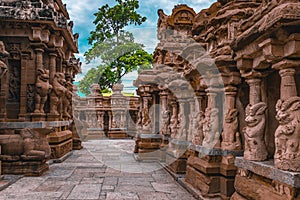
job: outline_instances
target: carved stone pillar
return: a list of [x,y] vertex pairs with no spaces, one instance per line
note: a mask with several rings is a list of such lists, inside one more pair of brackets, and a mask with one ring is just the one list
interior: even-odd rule
[[192,134],[192,143],[195,145],[202,145],[203,139],[203,125],[204,119],[203,121],[204,116],[204,112],[202,111],[202,107],[203,95],[206,93],[201,92],[197,92],[195,98],[194,96],[195,102],[195,110],[193,114],[193,122],[191,125],[193,133]]
[[99,128],[103,129],[104,127],[104,115],[103,111],[98,111],[97,113],[97,117]]
[[300,172],[300,149],[299,145],[300,141],[300,98],[297,93],[295,78],[295,71],[294,67],[299,67],[299,63],[288,61],[283,61],[275,65],[274,68],[279,68],[279,72],[281,79],[280,98],[276,105],[276,109],[277,113],[276,118],[279,122],[279,126],[275,132],[275,144],[276,148],[274,158],[275,167],[279,169],[284,170],[296,172]]
[[170,122],[170,126],[171,138],[174,138],[177,133],[177,129],[178,117],[178,107],[177,102],[173,99],[171,102],[172,112]]
[[36,55],[36,67],[37,71],[39,69],[43,69],[43,56],[44,50],[41,48],[37,48],[35,49]]
[[177,130],[178,130],[177,134],[175,138],[181,141],[183,141],[187,140],[187,136],[188,130],[187,131],[188,126],[187,125],[186,108],[185,103],[186,105],[187,101],[185,98],[178,98],[179,107],[178,120]]
[[57,54],[55,53],[49,53],[49,62],[50,78],[50,82],[52,85],[53,81],[56,71],[56,62]]
[[35,47],[36,57],[36,69],[38,74],[37,74],[35,86],[36,86],[35,102],[34,113],[31,114],[32,118],[32,121],[40,121],[45,119],[44,109],[44,105],[47,100],[48,96],[48,94],[51,90],[53,86],[49,84],[49,70],[44,69],[43,64],[43,55],[44,51],[42,47],[37,47],[36,49]]
[[148,134],[146,133],[151,133],[152,127],[151,120],[149,112],[149,105],[151,101],[151,96],[145,96],[141,97],[143,98],[143,105],[142,122],[142,132]]
[[238,130],[239,126],[238,119],[238,111],[235,106],[236,102],[236,100],[237,88],[233,86],[227,86],[225,89],[225,118],[223,121],[223,126],[222,139],[221,148],[224,150],[241,150],[242,148],[241,140],[239,131]]
[[168,99],[168,92],[164,90],[160,92],[160,126],[160,134],[165,135],[163,136],[171,134],[170,133],[169,129],[170,119],[170,112],[169,112],[167,107]]
[[196,97],[194,98],[189,99],[189,107],[190,105],[189,112],[189,120],[188,125],[189,123],[189,128],[188,132],[187,141],[190,141],[190,143],[193,139],[194,132],[198,130],[195,130],[198,128],[193,124],[197,124],[197,119],[198,121],[196,114],[197,116],[197,112],[199,112],[199,108],[198,104],[196,107],[196,102],[194,102],[198,100],[197,99]]
[[245,145],[244,158],[248,160],[258,161],[262,161],[267,159],[268,154],[265,143],[264,139],[266,124],[266,114],[265,114],[267,107],[266,103],[261,101],[261,80],[259,75],[254,77],[248,77],[246,81],[250,88],[249,100],[250,104],[246,107],[246,117],[245,122],[246,120],[247,125],[244,131],[245,137]]
[[[58,101],[54,90],[53,89],[50,95],[50,113],[48,114],[48,118],[53,121],[58,120],[59,115],[58,110],[57,103],[53,103],[55,100],[55,102]],[[56,60],[57,54],[55,53],[49,53],[49,65],[50,77],[49,81],[52,86],[54,87],[53,83],[54,81],[54,77],[56,73]]]
[[25,121],[26,113],[27,95],[27,75],[26,77],[27,71],[27,67],[29,59],[30,59],[28,54],[26,53],[22,54],[21,55],[21,74],[20,80],[22,84],[20,86],[20,110],[19,117],[18,115],[19,120]]
[[202,145],[209,148],[218,147],[220,146],[220,141],[219,122],[219,109],[218,109],[216,104],[217,90],[214,88],[209,88],[208,90],[207,88],[208,103],[207,107],[205,111],[205,117],[203,127],[203,131],[204,137]]

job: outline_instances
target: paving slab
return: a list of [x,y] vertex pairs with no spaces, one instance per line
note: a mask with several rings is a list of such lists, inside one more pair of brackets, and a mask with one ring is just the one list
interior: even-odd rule
[[[134,140],[93,140],[83,143],[84,149],[75,151],[62,163],[54,163],[50,165],[50,169],[43,175],[39,177],[19,177],[19,179],[0,192],[0,200],[5,200],[9,199],[18,200],[40,200],[90,200],[96,199],[105,200],[177,200],[193,200],[194,198],[183,188],[156,162],[147,162],[145,163],[136,161],[133,156]],[[111,154],[113,159],[108,159]]]

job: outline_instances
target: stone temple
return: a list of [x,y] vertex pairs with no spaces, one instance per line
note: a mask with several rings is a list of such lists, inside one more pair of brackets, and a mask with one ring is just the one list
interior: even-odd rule
[[176,5],[169,15],[158,9],[157,37],[159,41],[153,55],[154,60],[152,69],[142,71],[134,82],[139,97],[126,97],[121,92],[123,88],[122,84],[115,84],[112,97],[103,97],[97,84],[91,86],[91,94],[85,98],[78,97],[76,88],[73,84],[75,75],[80,72],[81,62],[73,56],[78,50],[78,35],[72,32],[73,22],[69,20],[68,13],[61,0],[1,0],[0,6],[0,147],[1,174],[20,174],[30,176],[39,176],[48,170],[48,159],[60,162],[72,151],[81,149],[83,140],[102,139],[106,137],[117,139],[135,138],[135,147],[131,150],[136,160],[143,162],[156,162],[162,164],[169,173],[197,199],[270,200],[300,199],[300,7],[300,2],[296,0],[219,0],[206,9],[196,12],[190,7],[184,4]]

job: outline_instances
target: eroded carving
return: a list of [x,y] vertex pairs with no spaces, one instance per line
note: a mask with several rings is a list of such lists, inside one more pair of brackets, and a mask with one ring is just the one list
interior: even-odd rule
[[247,125],[244,129],[245,139],[245,148],[244,155],[245,159],[249,160],[258,161],[262,161],[267,159],[268,154],[265,143],[264,138],[265,132],[266,118],[265,114],[267,107],[266,103],[262,102],[261,102],[254,105],[248,105],[246,109],[246,117],[245,122],[246,120]]
[[299,167],[300,159],[299,145],[300,141],[300,97],[294,96],[296,97],[291,97],[285,101],[279,100],[276,105],[276,109],[277,113],[276,118],[279,122],[279,126],[275,133],[275,141],[276,149],[274,157],[275,167],[283,170],[294,171],[300,171],[300,165]]
[[219,147],[220,145],[220,139],[219,122],[218,113],[219,115],[219,110],[216,108],[210,108],[206,109],[204,122],[203,127],[203,131],[204,137],[202,146],[213,148],[211,147]]
[[38,71],[37,80],[35,85],[36,87],[35,104],[35,108],[34,113],[44,113],[44,107],[45,103],[47,100],[48,95],[51,91],[52,90],[52,86],[49,83],[49,71],[44,69],[38,69]]
[[223,125],[222,139],[221,148],[227,150],[241,150],[242,146],[241,141],[240,134],[238,130],[238,110],[236,109],[230,109],[226,115],[225,118]]
[[61,73],[57,72],[56,74],[55,72],[53,83],[53,91],[50,98],[51,100],[50,114],[51,113],[57,115],[59,115],[58,109],[58,105],[62,102],[62,99],[67,91],[68,90],[64,87],[66,80],[65,82],[65,77],[64,73]]

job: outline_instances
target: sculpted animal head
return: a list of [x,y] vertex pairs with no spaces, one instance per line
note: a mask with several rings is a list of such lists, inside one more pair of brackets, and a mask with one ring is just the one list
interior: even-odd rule
[[300,97],[296,96],[290,98],[285,101],[281,100],[278,101],[276,105],[276,109],[277,113],[276,118],[279,122],[281,124],[286,124],[293,120],[295,118],[293,114],[296,112],[294,111],[300,110]]
[[38,79],[44,82],[48,82],[49,78],[49,70],[43,69],[38,69]]
[[229,110],[228,111],[228,112],[225,117],[225,121],[226,123],[230,123],[236,120],[238,115],[238,110],[236,109],[231,109]]
[[64,86],[66,82],[64,73],[57,72],[54,77],[54,80],[58,82],[60,85]]
[[267,107],[266,103],[262,102],[261,102],[254,105],[250,105],[250,103],[246,108],[246,117],[245,121],[246,121],[248,126],[255,126],[260,123],[263,119],[265,115],[265,111],[267,108]]

